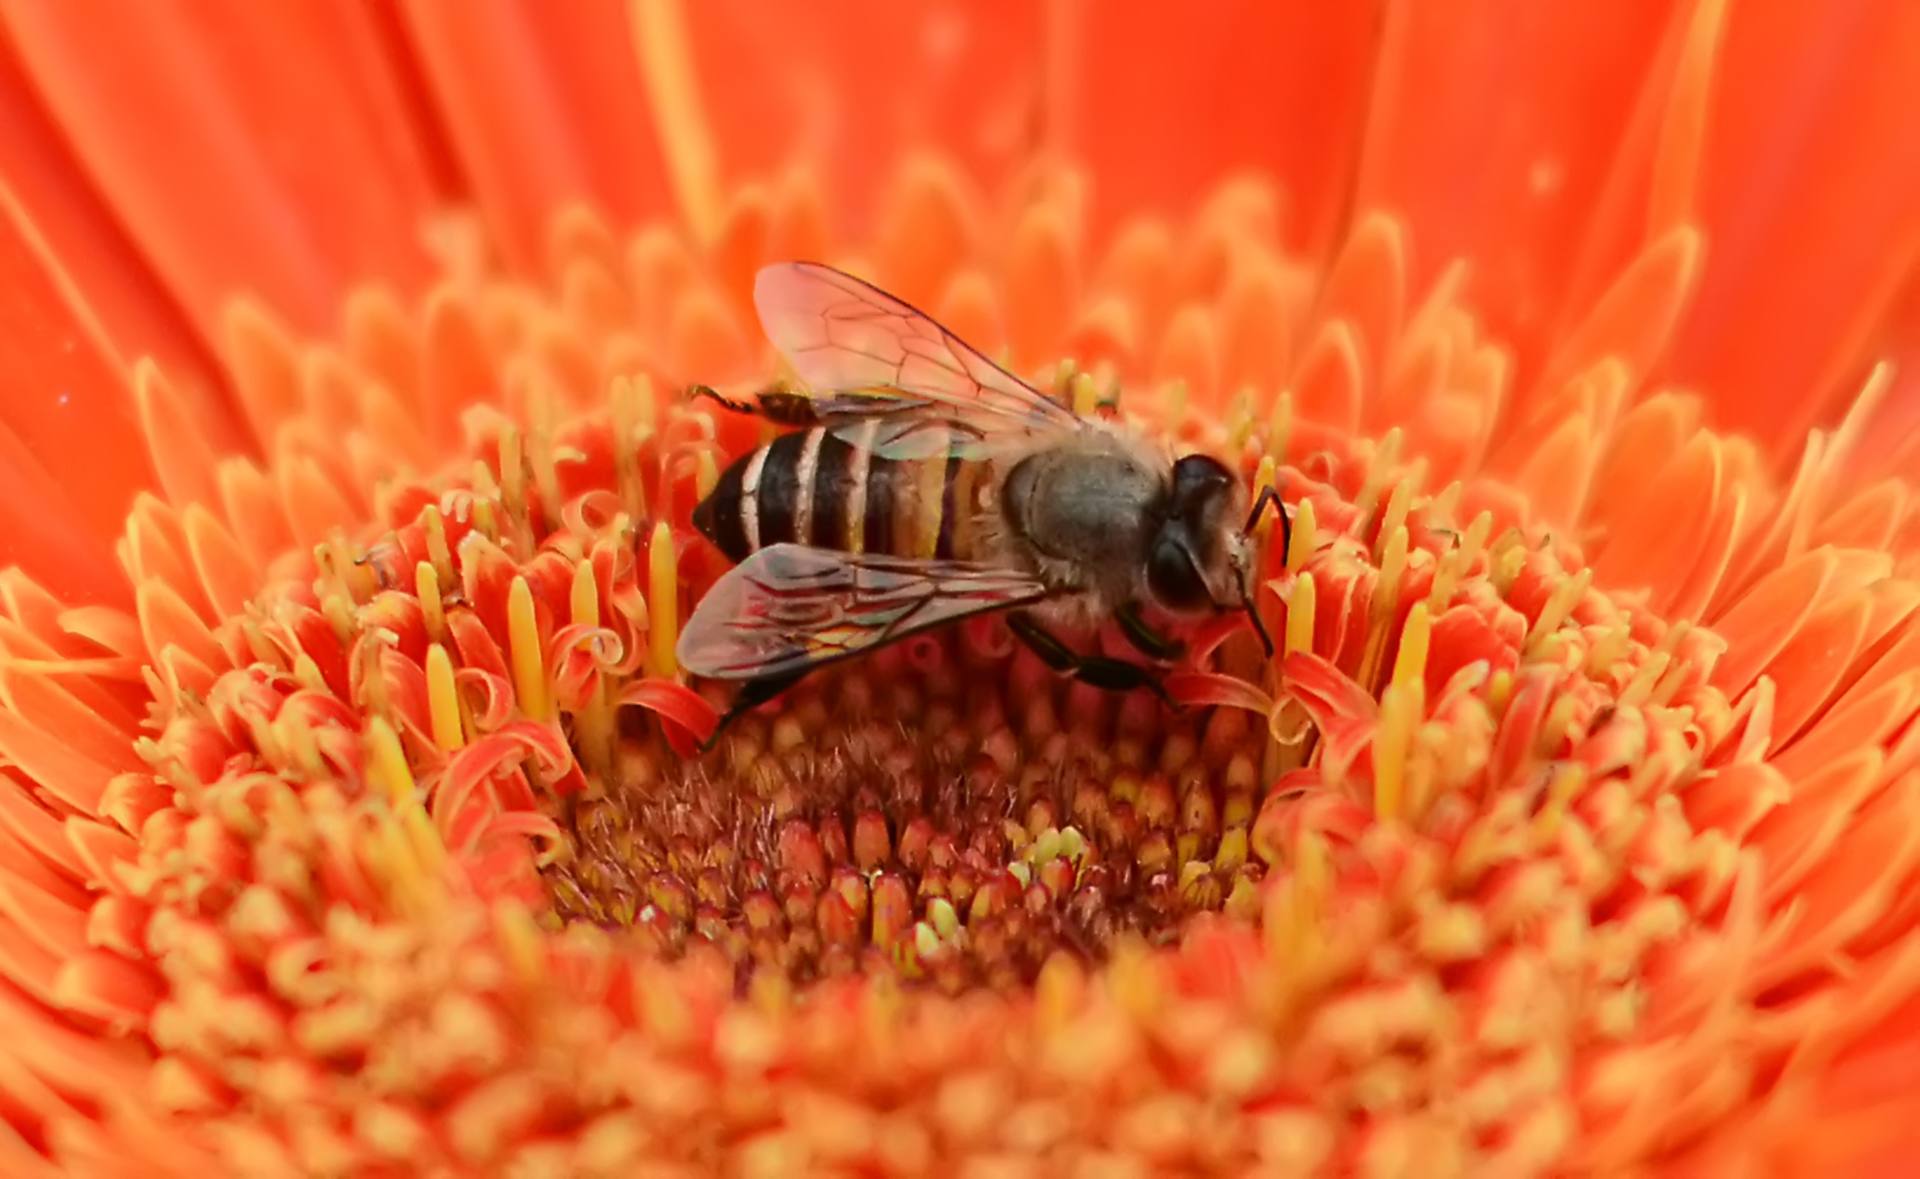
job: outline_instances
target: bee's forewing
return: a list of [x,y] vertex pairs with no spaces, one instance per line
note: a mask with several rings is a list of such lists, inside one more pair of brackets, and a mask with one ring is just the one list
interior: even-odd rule
[[680,638],[676,657],[693,674],[716,679],[754,679],[801,671],[871,650],[925,630],[971,616],[1039,600],[1049,592],[1040,582],[1024,574],[978,563],[848,553],[783,543],[760,550],[730,570],[707,592]]
[[817,410],[827,425],[850,432],[875,417],[881,423],[870,445],[875,454],[896,459],[929,457],[944,451],[970,457],[1084,427],[1079,417],[989,360],[920,311],[861,280],[815,263],[793,262],[764,267],[755,281],[755,303],[764,331],[811,390]]

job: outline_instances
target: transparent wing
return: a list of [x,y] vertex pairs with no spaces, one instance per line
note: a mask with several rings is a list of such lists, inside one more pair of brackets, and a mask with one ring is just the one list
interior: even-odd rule
[[677,655],[680,665],[703,678],[751,679],[803,671],[897,641],[920,631],[971,616],[1038,600],[1049,592],[1040,582],[1024,574],[975,563],[849,553],[783,543],[760,550],[730,570],[707,592],[679,640]]
[[923,313],[861,280],[813,262],[774,264],[758,272],[754,299],[765,333],[812,390],[808,395],[823,424],[851,440],[869,422],[877,423],[870,449],[889,459],[915,459],[950,453],[973,459],[1048,435],[1086,428],[1077,416],[983,356]]

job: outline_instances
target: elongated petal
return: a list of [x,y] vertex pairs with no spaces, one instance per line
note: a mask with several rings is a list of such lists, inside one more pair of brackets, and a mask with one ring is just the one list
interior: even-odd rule
[[421,231],[434,194],[404,106],[364,9],[308,0],[283,5],[129,9],[95,0],[73,5],[9,5],[5,21],[27,74],[104,198],[208,343],[218,344],[220,308],[237,291],[257,292],[305,327],[329,323],[349,281],[372,273],[410,281],[422,276]]

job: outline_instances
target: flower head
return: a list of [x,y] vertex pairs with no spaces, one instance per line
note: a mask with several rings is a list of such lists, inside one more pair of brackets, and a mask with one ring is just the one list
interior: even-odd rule
[[[1288,5],[1186,27],[1226,64],[1144,98],[1127,66],[1162,58],[1163,19],[893,14],[914,52],[874,56],[830,19],[653,4],[386,14],[322,5],[217,24],[133,14],[114,36],[157,46],[114,69],[62,9],[11,12],[5,82],[39,119],[0,144],[22,395],[0,412],[12,570],[0,578],[0,1077],[9,1172],[362,1173],[927,1172],[953,1160],[1129,1172],[1515,1173],[1888,1167],[1905,1155],[1919,957],[1913,756],[1920,660],[1908,424],[1914,170],[1879,73],[1920,53],[1903,11],[1858,22],[1703,2],[1655,14],[1389,10],[1380,26]],[[690,524],[693,508],[766,427],[679,391],[776,374],[749,295],[762,262],[804,256],[871,277],[1064,402],[1222,461],[1289,512],[1258,530],[1254,605],[1277,647],[1269,658],[1235,618],[1190,634],[1158,697],[1065,683],[992,616],[912,637],[814,676],[714,735],[729,692],[678,667],[676,636],[728,563]],[[1786,49],[1815,32],[1859,66],[1846,86]],[[1313,68],[1291,103],[1254,102],[1279,54]],[[1207,86],[1237,102],[1206,128],[1180,95]],[[257,49],[297,24],[303,53],[223,53],[223,37]],[[823,165],[852,126],[876,128],[855,164]]]

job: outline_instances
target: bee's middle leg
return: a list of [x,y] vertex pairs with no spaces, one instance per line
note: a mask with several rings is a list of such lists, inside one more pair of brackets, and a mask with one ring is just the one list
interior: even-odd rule
[[1180,707],[1166,691],[1159,669],[1101,655],[1085,655],[1075,651],[1027,613],[1016,613],[1008,618],[1008,625],[1013,634],[1050,668],[1099,689],[1122,693],[1144,688],[1151,691],[1172,708]]
[[780,696],[798,684],[809,672],[803,671],[745,681],[724,713],[719,717],[714,729],[698,750],[703,754],[712,750],[730,725],[740,717]]
[[1155,661],[1169,662],[1178,658],[1186,651],[1185,643],[1157,631],[1143,618],[1136,603],[1129,603],[1116,610],[1116,621],[1124,637],[1142,654]]

